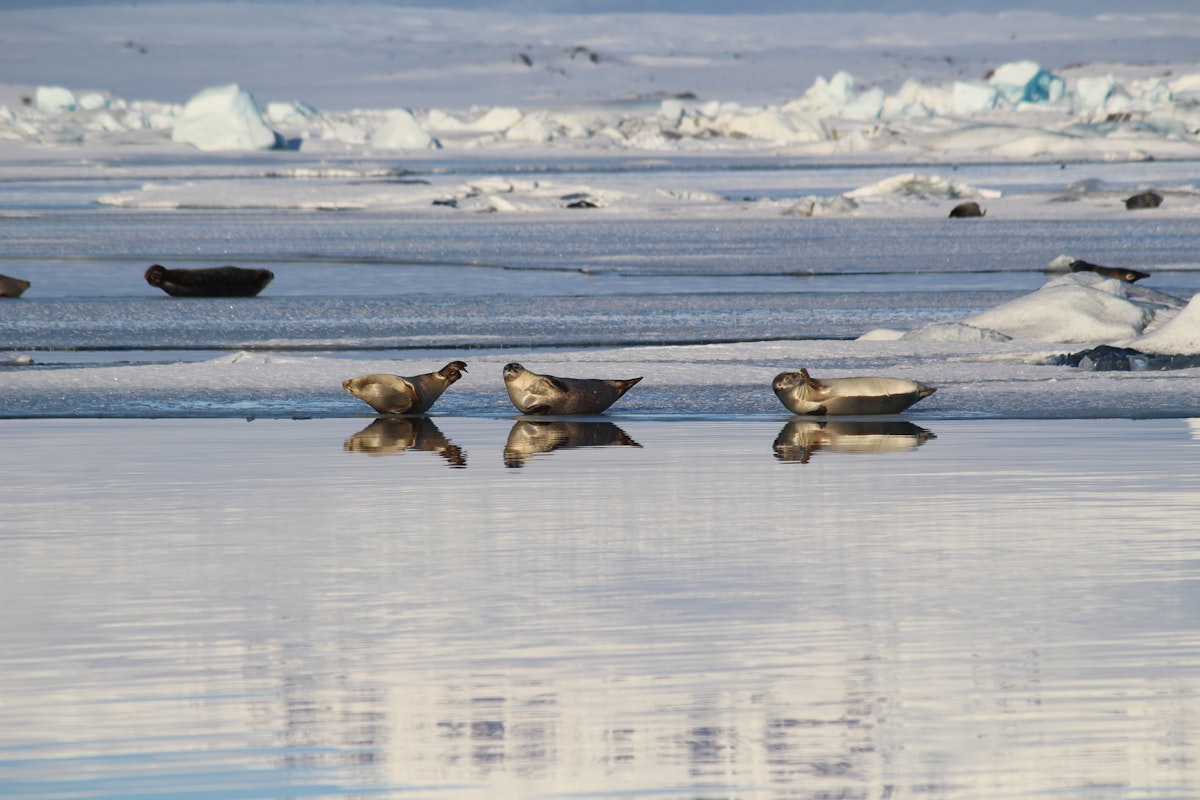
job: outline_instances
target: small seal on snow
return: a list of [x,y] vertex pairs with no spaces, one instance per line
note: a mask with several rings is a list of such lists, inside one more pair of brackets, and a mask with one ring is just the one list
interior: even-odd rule
[[253,297],[260,293],[274,278],[274,274],[268,269],[249,269],[232,266],[198,269],[170,269],[154,264],[144,273],[147,283],[175,297]]
[[1126,268],[1116,268],[1103,266],[1080,260],[1074,260],[1069,265],[1071,272],[1078,272],[1086,271],[1095,273],[1104,277],[1115,279],[1127,283],[1132,283],[1150,277],[1150,273]]
[[949,212],[949,218],[972,218],[985,216],[986,210],[981,208],[977,202],[971,201],[958,204]]
[[598,414],[604,411],[642,379],[641,377],[629,379],[590,379],[564,378],[533,373],[518,363],[509,363],[503,369],[503,377],[511,402],[523,414],[535,415]]
[[31,286],[30,282],[26,280],[0,275],[0,298],[18,298]]
[[374,373],[345,380],[342,385],[346,391],[369,405],[378,413],[409,415],[424,414],[450,385],[457,381],[466,370],[466,362],[452,361],[439,371],[411,377]]
[[1132,210],[1157,208],[1162,204],[1163,200],[1162,196],[1152,191],[1146,191],[1129,197],[1125,201],[1125,205],[1127,209]]
[[797,372],[783,372],[773,380],[773,390],[785,407],[798,415],[852,415],[891,414],[900,412],[937,390],[915,381],[884,377],[859,377],[830,379],[819,381],[811,377],[805,368]]

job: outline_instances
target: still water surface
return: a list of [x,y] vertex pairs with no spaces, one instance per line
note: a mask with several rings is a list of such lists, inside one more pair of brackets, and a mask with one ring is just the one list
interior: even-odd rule
[[612,417],[601,423],[439,417],[417,426],[362,418],[310,420],[0,420],[0,478],[7,487],[0,536],[0,795],[31,798],[552,797],[814,798],[985,797],[1179,798],[1200,796],[1200,484],[1200,423],[1195,420],[940,420],[821,423],[795,420],[651,421]]

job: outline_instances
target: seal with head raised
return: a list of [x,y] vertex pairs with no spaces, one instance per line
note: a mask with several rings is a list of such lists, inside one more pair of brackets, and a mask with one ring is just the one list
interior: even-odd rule
[[1105,277],[1128,283],[1132,283],[1150,277],[1150,273],[1126,268],[1117,268],[1098,265],[1078,259],[1071,262],[1069,267],[1072,272],[1081,272],[1086,271],[1095,273]]
[[144,278],[150,285],[161,289],[169,295],[176,297],[253,297],[260,293],[274,278],[274,273],[266,269],[252,269],[230,266],[199,269],[171,269],[155,264],[148,268]]
[[805,368],[797,372],[783,372],[773,380],[773,390],[783,405],[795,414],[804,415],[865,415],[898,413],[935,392],[935,388],[911,380],[883,377],[857,377],[820,380],[813,379]]
[[604,411],[642,379],[641,377],[629,379],[593,379],[563,378],[531,372],[518,363],[508,363],[503,369],[503,377],[511,402],[522,414],[537,415],[597,414]]
[[344,380],[342,385],[347,392],[363,401],[380,413],[409,415],[424,414],[450,385],[457,381],[466,370],[467,363],[455,360],[436,372],[407,377],[397,375],[374,373]]

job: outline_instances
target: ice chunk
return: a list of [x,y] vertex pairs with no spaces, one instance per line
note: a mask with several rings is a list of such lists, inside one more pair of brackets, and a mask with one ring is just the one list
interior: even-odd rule
[[282,138],[267,125],[251,93],[234,84],[206,89],[195,95],[186,105],[172,133],[172,141],[190,144],[202,150],[265,150],[281,146]]
[[70,90],[60,86],[38,86],[35,95],[35,104],[38,110],[44,113],[51,113],[75,110],[77,106],[75,96]]
[[1033,103],[1055,102],[1065,95],[1065,82],[1060,78],[1046,71],[1034,61],[1024,60],[1005,64],[997,68],[988,80],[1010,104],[1015,105],[1022,102]]
[[372,146],[377,149],[401,150],[410,149],[437,149],[441,145],[421,127],[411,112],[406,109],[397,109],[390,112],[384,124],[372,134],[370,141]]
[[93,111],[108,108],[110,104],[109,98],[103,94],[98,92],[89,92],[79,97],[78,102],[78,107],[83,110],[88,111]]
[[996,87],[959,81],[954,83],[953,92],[953,110],[955,114],[966,115],[995,108],[1000,93]]
[[943,322],[929,324],[905,333],[900,338],[905,341],[932,342],[1002,342],[1011,341],[1012,337],[1002,332],[959,322]]
[[1000,191],[981,189],[936,175],[926,175],[915,173],[904,173],[846,193],[847,197],[856,199],[894,195],[904,195],[928,198],[948,199],[971,198],[997,198],[1001,196]]

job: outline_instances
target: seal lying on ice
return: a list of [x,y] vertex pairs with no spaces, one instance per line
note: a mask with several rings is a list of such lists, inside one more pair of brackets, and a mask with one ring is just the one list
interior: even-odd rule
[[949,218],[976,218],[986,216],[986,210],[981,208],[977,202],[970,201],[958,204],[953,208],[949,214]]
[[18,298],[31,286],[30,282],[26,280],[0,275],[0,297],[9,298]]
[[838,378],[819,381],[811,377],[805,368],[797,372],[783,372],[773,380],[773,390],[784,406],[794,413],[802,415],[857,415],[898,413],[935,392],[935,388],[910,380],[882,377],[866,377]]
[[368,404],[377,412],[395,414],[412,415],[425,413],[452,383],[457,381],[466,370],[466,362],[452,361],[439,371],[411,377],[374,373],[344,380],[342,385],[347,392]]
[[1105,277],[1128,283],[1132,283],[1150,277],[1150,273],[1127,268],[1117,268],[1098,265],[1078,259],[1071,262],[1069,266],[1072,272],[1090,271]]
[[144,278],[150,285],[161,289],[169,295],[177,297],[253,297],[260,293],[274,278],[274,274],[268,269],[251,269],[229,266],[199,269],[168,269],[156,263],[148,268]]
[[533,373],[518,363],[509,363],[503,369],[503,377],[511,402],[522,413],[532,415],[598,414],[604,411],[642,379],[641,377],[629,379],[589,379],[563,378]]

